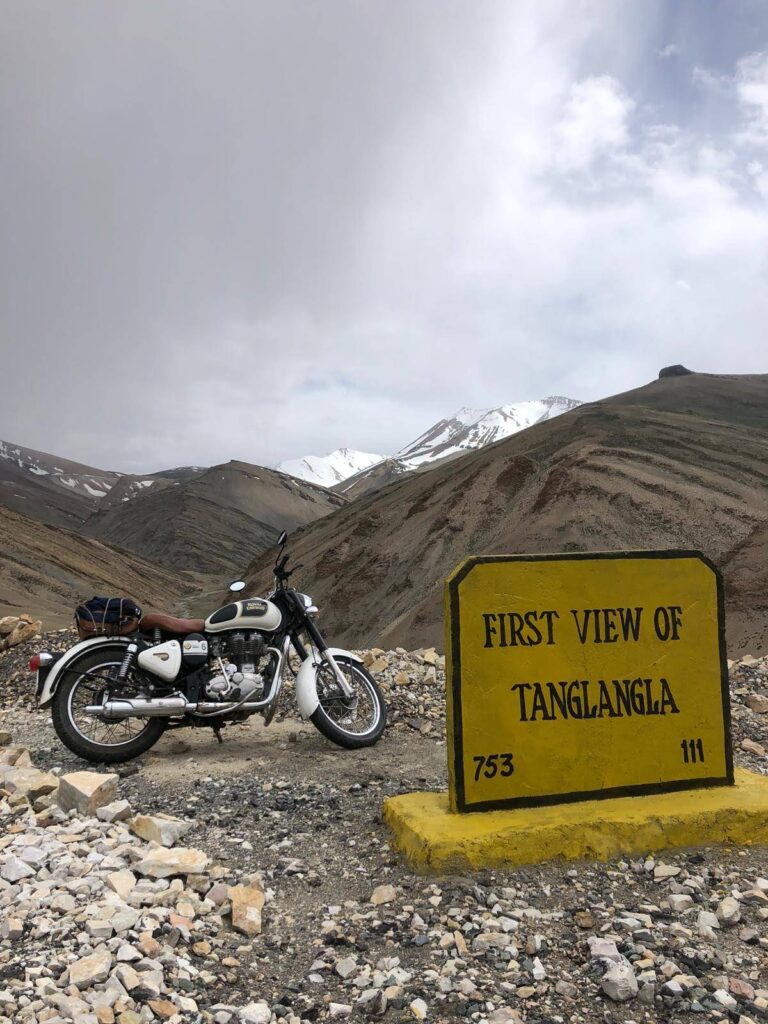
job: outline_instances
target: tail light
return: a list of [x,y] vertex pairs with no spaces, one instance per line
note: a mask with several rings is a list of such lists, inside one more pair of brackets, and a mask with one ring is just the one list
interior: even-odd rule
[[41,668],[47,667],[54,660],[52,655],[46,652],[42,652],[35,655],[29,660],[29,672],[36,672]]

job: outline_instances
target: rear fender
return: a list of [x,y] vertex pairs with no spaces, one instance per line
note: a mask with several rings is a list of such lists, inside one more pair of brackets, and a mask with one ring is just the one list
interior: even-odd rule
[[127,646],[130,641],[124,638],[114,637],[99,637],[85,640],[76,644],[54,663],[45,680],[42,691],[38,699],[38,707],[47,708],[51,702],[59,684],[73,660],[86,651],[108,646]]
[[[307,658],[301,665],[295,681],[295,688],[297,704],[302,718],[309,719],[319,705],[316,677],[320,662],[317,661],[317,654]],[[343,657],[362,664],[362,659],[350,651],[333,648],[328,648],[329,653],[335,658]]]

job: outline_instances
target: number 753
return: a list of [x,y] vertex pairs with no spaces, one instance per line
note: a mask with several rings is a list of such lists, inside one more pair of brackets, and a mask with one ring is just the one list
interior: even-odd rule
[[484,777],[490,779],[494,778],[497,774],[501,777],[509,777],[514,773],[513,754],[509,753],[491,753],[493,754],[473,756],[473,760],[476,766],[474,778],[477,782],[482,774]]

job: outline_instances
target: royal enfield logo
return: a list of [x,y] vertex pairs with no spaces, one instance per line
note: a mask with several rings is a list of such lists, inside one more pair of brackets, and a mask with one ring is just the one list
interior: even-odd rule
[[264,614],[267,608],[267,605],[265,601],[257,600],[249,600],[242,603],[242,604],[244,614],[255,614],[259,615]]
[[183,649],[186,654],[207,654],[208,648],[207,641],[191,640],[186,640],[183,644]]
[[169,658],[169,654],[164,652],[153,652],[153,657],[157,658],[162,661],[167,661]]

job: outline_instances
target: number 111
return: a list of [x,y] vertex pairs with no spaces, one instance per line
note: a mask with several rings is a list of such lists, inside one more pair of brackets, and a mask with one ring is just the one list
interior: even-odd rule
[[683,759],[685,763],[697,763],[697,761],[703,762],[705,760],[704,755],[703,742],[701,738],[694,739],[682,740],[680,745],[683,752]]

